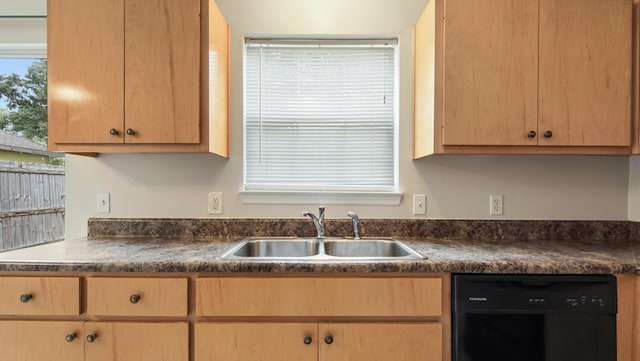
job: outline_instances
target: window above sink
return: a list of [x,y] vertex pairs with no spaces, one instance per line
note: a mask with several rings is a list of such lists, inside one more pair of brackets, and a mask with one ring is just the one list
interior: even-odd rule
[[245,43],[244,165],[244,189],[241,193],[244,203],[277,203],[281,194],[285,195],[288,204],[295,197],[307,198],[311,194],[337,200],[345,195],[365,193],[369,196],[381,193],[391,197],[392,201],[378,199],[357,204],[398,204],[401,195],[398,191],[398,92],[397,39],[361,40],[258,39],[246,38]]

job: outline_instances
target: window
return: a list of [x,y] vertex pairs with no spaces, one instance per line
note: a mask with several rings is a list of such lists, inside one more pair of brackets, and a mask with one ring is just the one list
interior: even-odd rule
[[[0,11],[0,193],[4,195],[0,199],[0,251],[64,239],[64,181],[65,173],[64,166],[51,164],[64,164],[63,155],[47,151],[47,81],[45,1],[22,1],[7,3]],[[32,11],[37,15],[23,15]],[[39,6],[35,11],[31,6]]]
[[245,39],[245,190],[380,192],[396,192],[398,183],[397,160],[397,79],[396,40],[324,41]]

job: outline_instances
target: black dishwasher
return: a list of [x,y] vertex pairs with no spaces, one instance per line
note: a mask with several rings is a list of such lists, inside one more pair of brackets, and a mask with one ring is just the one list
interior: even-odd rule
[[452,278],[452,361],[616,361],[616,328],[617,296],[616,277],[609,275],[510,275],[454,274]]

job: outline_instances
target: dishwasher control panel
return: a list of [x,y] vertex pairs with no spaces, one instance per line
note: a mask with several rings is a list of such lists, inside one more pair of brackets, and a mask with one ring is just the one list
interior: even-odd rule
[[614,276],[606,275],[573,275],[569,276],[559,275],[456,275],[453,279],[453,291],[456,296],[452,306],[454,310],[458,309],[470,312],[551,312],[578,312],[615,313],[617,304],[616,285],[616,280]]

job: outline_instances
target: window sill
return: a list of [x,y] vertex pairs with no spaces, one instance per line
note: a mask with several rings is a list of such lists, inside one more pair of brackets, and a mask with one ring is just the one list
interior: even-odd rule
[[248,191],[239,191],[240,200],[245,204],[307,204],[320,203],[324,205],[399,205],[402,198],[402,192],[347,192],[325,191],[311,192],[313,191],[258,191],[254,190]]

